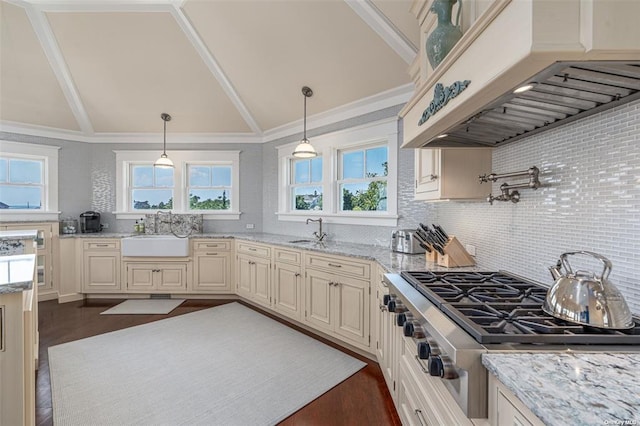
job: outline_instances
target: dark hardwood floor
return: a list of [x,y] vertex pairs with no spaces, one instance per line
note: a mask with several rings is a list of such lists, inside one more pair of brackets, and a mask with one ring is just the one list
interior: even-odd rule
[[[82,301],[60,304],[55,301],[39,302],[40,356],[36,382],[36,425],[53,425],[51,394],[48,358],[48,348],[55,345],[191,312],[227,303],[230,300],[187,300],[168,315],[99,315],[102,311],[122,301],[114,299],[93,299]],[[294,328],[367,363],[367,366],[320,397],[310,403],[283,421],[281,425],[325,426],[330,425],[401,425],[400,421],[378,364],[359,355],[278,319],[268,313],[247,305],[256,310]]]

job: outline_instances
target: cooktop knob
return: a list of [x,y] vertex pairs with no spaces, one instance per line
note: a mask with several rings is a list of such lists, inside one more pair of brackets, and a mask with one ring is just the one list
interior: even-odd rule
[[391,295],[387,294],[386,294],[384,295],[383,296],[383,303],[384,305],[388,305],[388,304],[391,299]]
[[396,316],[396,325],[401,327],[402,325],[403,327],[406,321],[406,314],[402,313]]
[[446,356],[442,356],[441,359],[443,366],[443,370],[441,376],[442,378],[447,379],[455,379],[459,377],[454,365],[452,361]]
[[421,359],[428,359],[430,354],[430,346],[428,342],[422,341],[417,343],[417,349],[418,357]]
[[403,328],[403,332],[404,336],[409,337],[413,336],[415,327],[414,326],[412,322],[405,322]]
[[428,371],[431,376],[437,376],[442,377],[444,374],[444,366],[441,357],[438,355],[431,355],[428,360]]

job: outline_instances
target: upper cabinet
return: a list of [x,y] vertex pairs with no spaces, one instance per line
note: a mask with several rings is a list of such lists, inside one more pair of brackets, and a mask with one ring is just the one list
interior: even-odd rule
[[[578,0],[541,1],[529,0],[457,0],[416,0],[411,8],[420,25],[422,36],[420,51],[410,69],[417,90],[401,112],[405,148],[481,146],[496,147],[605,109],[636,99],[640,96],[640,28],[637,24],[640,8],[639,1]],[[433,67],[427,57],[427,44],[446,43],[447,37],[430,37],[435,33],[455,27],[460,3],[462,7],[459,23],[460,38],[440,62]],[[517,93],[513,90],[528,85],[530,89]]]
[[415,149],[415,199],[431,201],[442,200],[462,200],[485,199],[491,190],[489,186],[480,184],[478,176],[487,173],[491,170],[491,148],[453,148],[449,149]]

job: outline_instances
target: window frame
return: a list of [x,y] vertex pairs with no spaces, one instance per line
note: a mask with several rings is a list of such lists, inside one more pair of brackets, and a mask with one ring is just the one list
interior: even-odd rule
[[0,152],[3,157],[11,159],[38,160],[43,162],[42,177],[43,181],[42,185],[43,191],[41,200],[43,209],[0,209],[0,221],[8,221],[25,220],[25,216],[29,220],[39,221],[58,220],[60,212],[58,209],[58,158],[60,147],[27,143],[13,142],[0,140]]
[[[292,169],[291,165],[292,153],[297,142],[280,146],[276,148],[278,152],[278,220],[302,222],[309,218],[321,217],[328,223],[370,225],[396,227],[398,222],[397,184],[398,142],[398,128],[397,119],[393,117],[352,128],[326,134],[312,138],[311,142],[317,150],[319,156],[323,156],[323,180],[321,185],[323,189],[323,209],[298,211],[291,209],[291,194],[288,184],[291,180]],[[351,150],[382,145],[387,145],[388,174],[387,179],[387,211],[340,211],[338,192],[339,187],[338,178],[339,155],[340,151]]]
[[[295,188],[310,187],[323,187],[324,171],[324,158],[320,155],[312,158],[300,158],[290,157],[288,166],[291,171],[288,184],[289,200],[290,203],[289,208],[294,212],[302,212],[323,211],[321,210],[301,210],[295,209],[295,201],[293,193]],[[294,162],[309,161],[309,182],[303,183],[295,183],[295,171]],[[312,181],[312,160],[316,159],[318,158],[322,159],[322,179],[318,182]],[[325,195],[323,190],[322,195],[322,201],[324,207],[324,199]]]
[[[242,213],[240,209],[240,187],[239,170],[240,166],[239,159],[241,151],[167,151],[168,156],[174,163],[174,192],[172,212],[178,214],[202,214],[205,219],[212,220],[239,220]],[[226,165],[231,167],[231,195],[232,205],[230,210],[190,210],[188,204],[188,164],[207,165]],[[155,210],[132,210],[130,200],[131,192],[129,186],[130,182],[131,164],[153,164],[159,155],[158,151],[134,151],[116,150],[116,209],[114,213],[117,219],[139,219],[141,214],[155,213]]]
[[[194,188],[196,189],[223,190],[228,190],[230,197],[234,197],[234,167],[232,163],[221,161],[212,162],[194,161],[188,161],[185,170],[186,176],[185,181],[185,185],[187,197],[185,206],[188,213],[201,214],[232,212],[239,200],[232,198],[230,200],[230,208],[225,210],[213,210],[191,209],[189,205],[190,204],[189,199],[190,190]],[[191,186],[189,180],[189,166],[198,166],[219,167],[223,166],[231,168],[230,186],[209,186],[205,187],[201,186]],[[213,181],[213,176],[211,176],[211,177]]]
[[[384,181],[387,186],[387,192],[388,194],[389,156],[388,143],[372,143],[374,144],[361,145],[347,148],[337,149],[336,160],[338,165],[337,169],[336,184],[336,210],[344,214],[345,213],[363,212],[362,211],[346,210],[342,210],[342,194],[340,190],[341,185],[350,184],[364,184],[376,181]],[[370,178],[366,177],[366,151],[370,149],[380,148],[381,147],[387,148],[387,175],[383,175]],[[349,178],[345,179],[343,176],[344,170],[344,162],[342,158],[344,153],[352,153],[355,152],[363,152],[363,178]],[[388,203],[387,205],[387,210],[382,211],[374,210],[364,211],[369,213],[376,212],[388,212]]]

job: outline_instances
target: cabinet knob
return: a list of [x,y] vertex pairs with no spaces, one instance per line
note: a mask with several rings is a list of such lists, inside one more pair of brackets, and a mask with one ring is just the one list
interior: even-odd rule
[[439,176],[434,174],[430,174],[429,177],[430,180],[432,181],[438,179]]
[[296,278],[297,277],[300,277],[302,275],[299,273],[295,273]]

